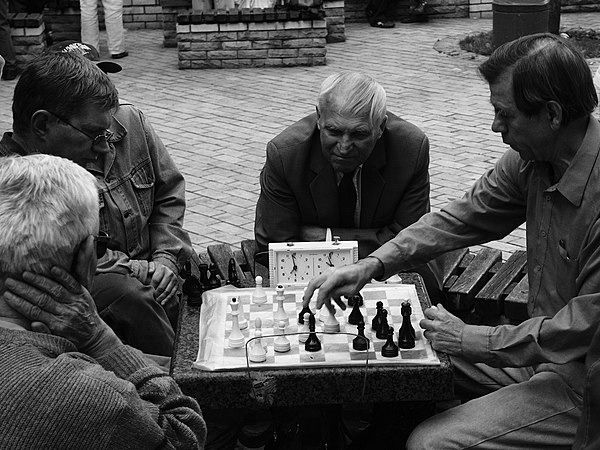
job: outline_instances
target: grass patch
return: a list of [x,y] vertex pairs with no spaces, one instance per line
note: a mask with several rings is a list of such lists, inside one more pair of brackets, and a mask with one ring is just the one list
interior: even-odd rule
[[[596,58],[600,57],[600,32],[592,29],[574,28],[562,30],[560,34],[565,34],[569,36],[570,41],[581,51],[586,58]],[[489,57],[493,50],[492,44],[493,32],[489,31],[466,36],[459,43],[460,49]]]

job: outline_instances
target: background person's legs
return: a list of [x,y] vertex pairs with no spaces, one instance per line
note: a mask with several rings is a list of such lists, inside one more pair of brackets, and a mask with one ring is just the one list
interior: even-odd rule
[[81,28],[81,42],[94,46],[99,52],[99,28],[97,10],[97,2],[93,0],[80,0]]
[[122,14],[123,12],[123,0],[103,0],[102,3],[104,8],[107,37],[107,44],[109,52],[112,56],[125,54],[125,44],[123,22]]

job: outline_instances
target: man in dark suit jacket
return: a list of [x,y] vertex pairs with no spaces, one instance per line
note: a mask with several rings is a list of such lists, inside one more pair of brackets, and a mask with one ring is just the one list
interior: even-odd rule
[[[259,250],[266,250],[269,243],[292,241],[322,241],[337,235],[343,240],[357,240],[359,244],[359,258],[365,257],[430,210],[429,195],[429,142],[425,134],[417,127],[387,111],[385,91],[374,79],[358,73],[332,74],[322,85],[316,112],[302,119],[288,128],[268,143],[266,162],[260,176],[261,190],[256,209],[255,235]],[[352,196],[353,212],[351,220],[344,220],[342,209],[345,199]],[[339,194],[345,175],[351,176],[354,194]],[[430,289],[435,283],[429,271],[421,271]]]

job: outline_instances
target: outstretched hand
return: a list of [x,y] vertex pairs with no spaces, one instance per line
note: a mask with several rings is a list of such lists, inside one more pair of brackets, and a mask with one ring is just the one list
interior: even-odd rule
[[114,339],[118,339],[111,330],[98,315],[93,299],[89,293],[75,278],[62,268],[55,266],[49,271],[51,277],[26,271],[22,276],[22,281],[10,277],[6,279],[4,297],[9,306],[31,321],[33,331],[48,333],[65,338],[73,343],[78,350],[91,356],[99,351],[99,346],[105,351],[107,342],[114,345]]
[[346,303],[340,298],[344,295],[349,296],[355,294],[380,271],[380,261],[374,258],[366,258],[356,263],[338,268],[314,278],[310,281],[303,296],[303,307],[309,306],[312,297],[317,288],[319,291],[317,297],[316,308],[319,309],[325,304],[330,310],[332,298],[339,306],[342,310],[346,310]]
[[423,311],[426,318],[421,320],[419,324],[424,330],[424,337],[428,339],[435,350],[455,356],[460,356],[462,349],[462,335],[465,325],[463,321],[449,312],[440,304],[437,307],[433,306]]

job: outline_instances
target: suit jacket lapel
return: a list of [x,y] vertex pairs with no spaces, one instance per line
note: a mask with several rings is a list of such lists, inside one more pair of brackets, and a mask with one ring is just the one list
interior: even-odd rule
[[370,227],[374,217],[380,198],[384,191],[385,183],[384,179],[380,172],[386,163],[386,158],[384,142],[385,134],[378,140],[372,153],[366,162],[363,164],[361,182],[361,212],[360,223],[361,227]]

